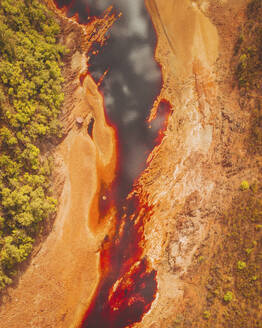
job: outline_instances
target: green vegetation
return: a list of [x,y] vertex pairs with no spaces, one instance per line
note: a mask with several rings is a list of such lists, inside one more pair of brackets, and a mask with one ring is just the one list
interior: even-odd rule
[[204,256],[200,255],[202,256],[199,256],[197,260],[199,264],[200,263],[203,262],[205,260]]
[[56,211],[56,201],[50,197],[49,185],[50,167],[50,161],[44,154],[44,144],[53,137],[60,135],[60,127],[58,117],[64,96],[62,91],[61,58],[65,48],[57,43],[57,39],[60,29],[51,12],[36,0],[1,0],[0,15],[0,142],[1,149],[0,156],[0,290],[12,282],[12,278],[15,273],[17,264],[23,262],[31,252],[35,238],[40,229],[40,223]]
[[[221,326],[234,328],[247,327],[262,328],[262,319],[260,311],[258,310],[262,303],[262,243],[261,232],[255,228],[262,223],[262,185],[257,183],[256,188],[251,188],[245,193],[240,192],[234,200],[232,207],[223,220],[224,226],[224,237],[219,250],[215,256],[209,274],[207,281],[208,289],[205,308],[209,310],[212,314],[217,316],[216,320]],[[224,310],[218,297],[222,297],[227,304],[227,309]],[[236,258],[243,259],[236,262]],[[216,312],[220,306],[220,313]]]
[[204,311],[203,313],[203,317],[206,321],[207,320],[210,318],[211,314],[209,311]]
[[240,35],[235,48],[236,70],[236,75],[242,98],[240,101],[245,109],[249,109],[251,112],[251,127],[250,132],[251,138],[249,138],[249,149],[251,153],[256,152],[262,152],[262,110],[261,101],[262,79],[262,18],[262,0],[252,0],[248,5],[246,12],[246,21],[242,28]]
[[248,181],[244,180],[244,182],[243,180],[240,186],[241,191],[242,190],[246,190],[249,189],[249,185]]
[[[238,328],[246,327],[255,328],[262,328],[262,314],[260,310],[262,301],[262,231],[256,227],[262,225],[262,184],[257,184],[255,189],[253,185],[245,192],[239,190],[231,205],[231,209],[221,219],[221,227],[222,225],[221,238],[217,251],[208,260],[208,255],[210,251],[209,247],[200,249],[202,255],[207,259],[199,265],[197,256],[192,271],[199,277],[199,295],[203,298],[199,307],[198,304],[192,305],[192,299],[189,300],[182,313],[178,313],[182,319],[178,324],[169,325],[172,327],[187,328],[191,327],[198,328],[211,328],[215,327]],[[251,252],[246,252],[247,249],[251,249]]]
[[262,70],[262,60],[261,56],[262,44],[262,4],[261,0],[252,0],[249,4],[247,8],[246,14],[247,18],[245,25],[242,27],[242,31],[237,42],[236,46],[235,51],[238,55],[238,63],[236,71],[239,87],[243,87],[248,91],[255,89],[259,90],[261,88]]
[[[246,263],[243,261],[238,261],[237,264],[237,268],[240,270],[242,270],[246,268]],[[248,252],[247,252],[248,254],[250,253]]]
[[233,298],[233,293],[231,291],[227,291],[223,297],[224,301],[227,302],[231,302]]

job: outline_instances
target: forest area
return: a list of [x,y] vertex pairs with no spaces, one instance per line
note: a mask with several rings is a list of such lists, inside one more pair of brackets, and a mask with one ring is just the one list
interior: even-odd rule
[[57,42],[60,28],[54,17],[53,13],[37,0],[2,0],[0,8],[0,141],[1,148],[0,159],[0,272],[0,289],[11,283],[13,278],[16,274],[17,265],[22,262],[28,257],[32,250],[35,238],[40,232],[42,222],[56,212],[56,202],[50,191],[50,178],[52,163],[52,159],[47,150],[52,138],[61,136],[61,128],[58,118],[64,97],[62,88],[63,80],[61,73],[62,59],[66,49]]

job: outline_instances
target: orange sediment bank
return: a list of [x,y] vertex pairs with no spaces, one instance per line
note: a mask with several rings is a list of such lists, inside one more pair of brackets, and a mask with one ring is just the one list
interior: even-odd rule
[[[49,8],[50,8],[55,12],[62,18],[66,18],[67,21],[78,24],[81,28],[82,36],[80,40],[78,40],[80,46],[87,54],[91,49],[95,43],[103,45],[107,38],[105,36],[106,33],[111,27],[114,23],[121,15],[113,11],[113,6],[108,7],[108,8],[104,13],[102,17],[93,17],[85,24],[79,24],[79,17],[76,12],[72,17],[67,17],[70,9],[72,9],[77,1],[69,1],[47,0],[43,0]],[[85,10],[88,15],[88,8],[87,5]]]
[[[99,204],[104,204],[109,202],[110,198],[110,188],[111,190],[115,178],[117,167],[117,141],[116,132],[109,122],[105,112],[103,98],[96,84],[90,74],[86,73],[82,82],[84,87],[86,87],[86,98],[88,107],[93,110],[93,117],[94,121],[92,131],[92,139],[96,147],[96,159],[97,181],[97,186],[96,191],[89,209],[88,222],[89,227],[94,233],[99,231],[105,222],[111,212],[108,204],[107,207],[107,211],[104,210],[104,215],[101,216]],[[85,81],[89,81],[86,84]]]

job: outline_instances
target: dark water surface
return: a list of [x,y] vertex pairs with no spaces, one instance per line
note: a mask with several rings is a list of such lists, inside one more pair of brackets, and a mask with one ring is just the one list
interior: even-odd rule
[[105,71],[109,70],[100,88],[103,93],[107,115],[118,131],[119,141],[119,170],[117,174],[118,198],[124,198],[130,190],[134,181],[145,168],[146,159],[154,146],[158,131],[157,126],[154,130],[154,123],[150,129],[146,121],[153,103],[161,88],[161,71],[154,59],[156,40],[155,32],[150,18],[145,8],[144,0],[79,0],[73,1],[62,0],[58,1],[59,6],[70,6],[69,15],[79,14],[80,23],[87,23],[93,15],[100,16],[112,4],[116,11],[123,14],[109,31],[107,43],[99,50],[99,54],[91,56],[89,69],[94,79],[98,81]]
[[145,222],[150,219],[151,209],[134,196],[127,201],[126,197],[131,190],[134,182],[146,167],[146,159],[158,141],[159,133],[165,123],[167,106],[164,102],[160,106],[160,117],[149,127],[146,121],[154,101],[158,95],[161,87],[161,71],[154,59],[156,40],[154,29],[143,0],[83,0],[67,1],[57,0],[59,7],[67,6],[69,16],[78,13],[80,23],[86,24],[93,15],[100,16],[112,3],[117,12],[123,12],[121,17],[108,33],[108,40],[102,49],[91,49],[99,51],[98,55],[90,55],[89,70],[97,82],[107,69],[108,71],[100,87],[104,97],[105,107],[107,116],[117,130],[119,151],[119,160],[114,192],[115,204],[117,208],[115,233],[105,239],[100,252],[100,281],[82,323],[82,328],[120,328],[131,327],[133,323],[141,321],[145,313],[149,310],[157,292],[156,271],[151,269],[148,260],[143,255],[143,227]]

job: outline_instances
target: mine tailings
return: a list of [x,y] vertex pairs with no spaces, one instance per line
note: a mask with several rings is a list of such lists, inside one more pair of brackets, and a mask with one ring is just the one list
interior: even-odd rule
[[[146,159],[154,147],[162,141],[170,112],[170,105],[165,102],[160,102],[158,115],[152,122],[148,123],[149,111],[161,88],[161,78],[160,69],[154,59],[154,51],[156,43],[153,26],[145,7],[143,0],[133,0],[128,3],[118,0],[114,2],[117,10],[122,12],[122,16],[112,29],[107,45],[98,50],[95,45],[87,56],[91,57],[88,63],[90,72],[95,80],[100,81],[104,72],[109,71],[100,86],[104,99],[108,123],[116,129],[118,149],[118,167],[115,180],[109,191],[104,191],[111,200],[111,205],[117,209],[114,232],[104,239],[100,253],[100,280],[91,302],[85,314],[81,326],[85,328],[124,328],[142,320],[144,314],[148,312],[156,296],[157,290],[156,271],[152,269],[143,251],[144,241],[143,229],[144,225],[150,218],[153,208],[148,207],[145,199],[139,199],[139,194],[135,189],[135,182],[146,167]],[[85,0],[66,1],[60,0],[55,2],[59,8],[63,8],[69,18],[77,13],[79,24],[88,24],[94,15],[102,15],[104,9],[90,1],[87,7]],[[105,215],[107,208],[101,200],[101,215]]]

